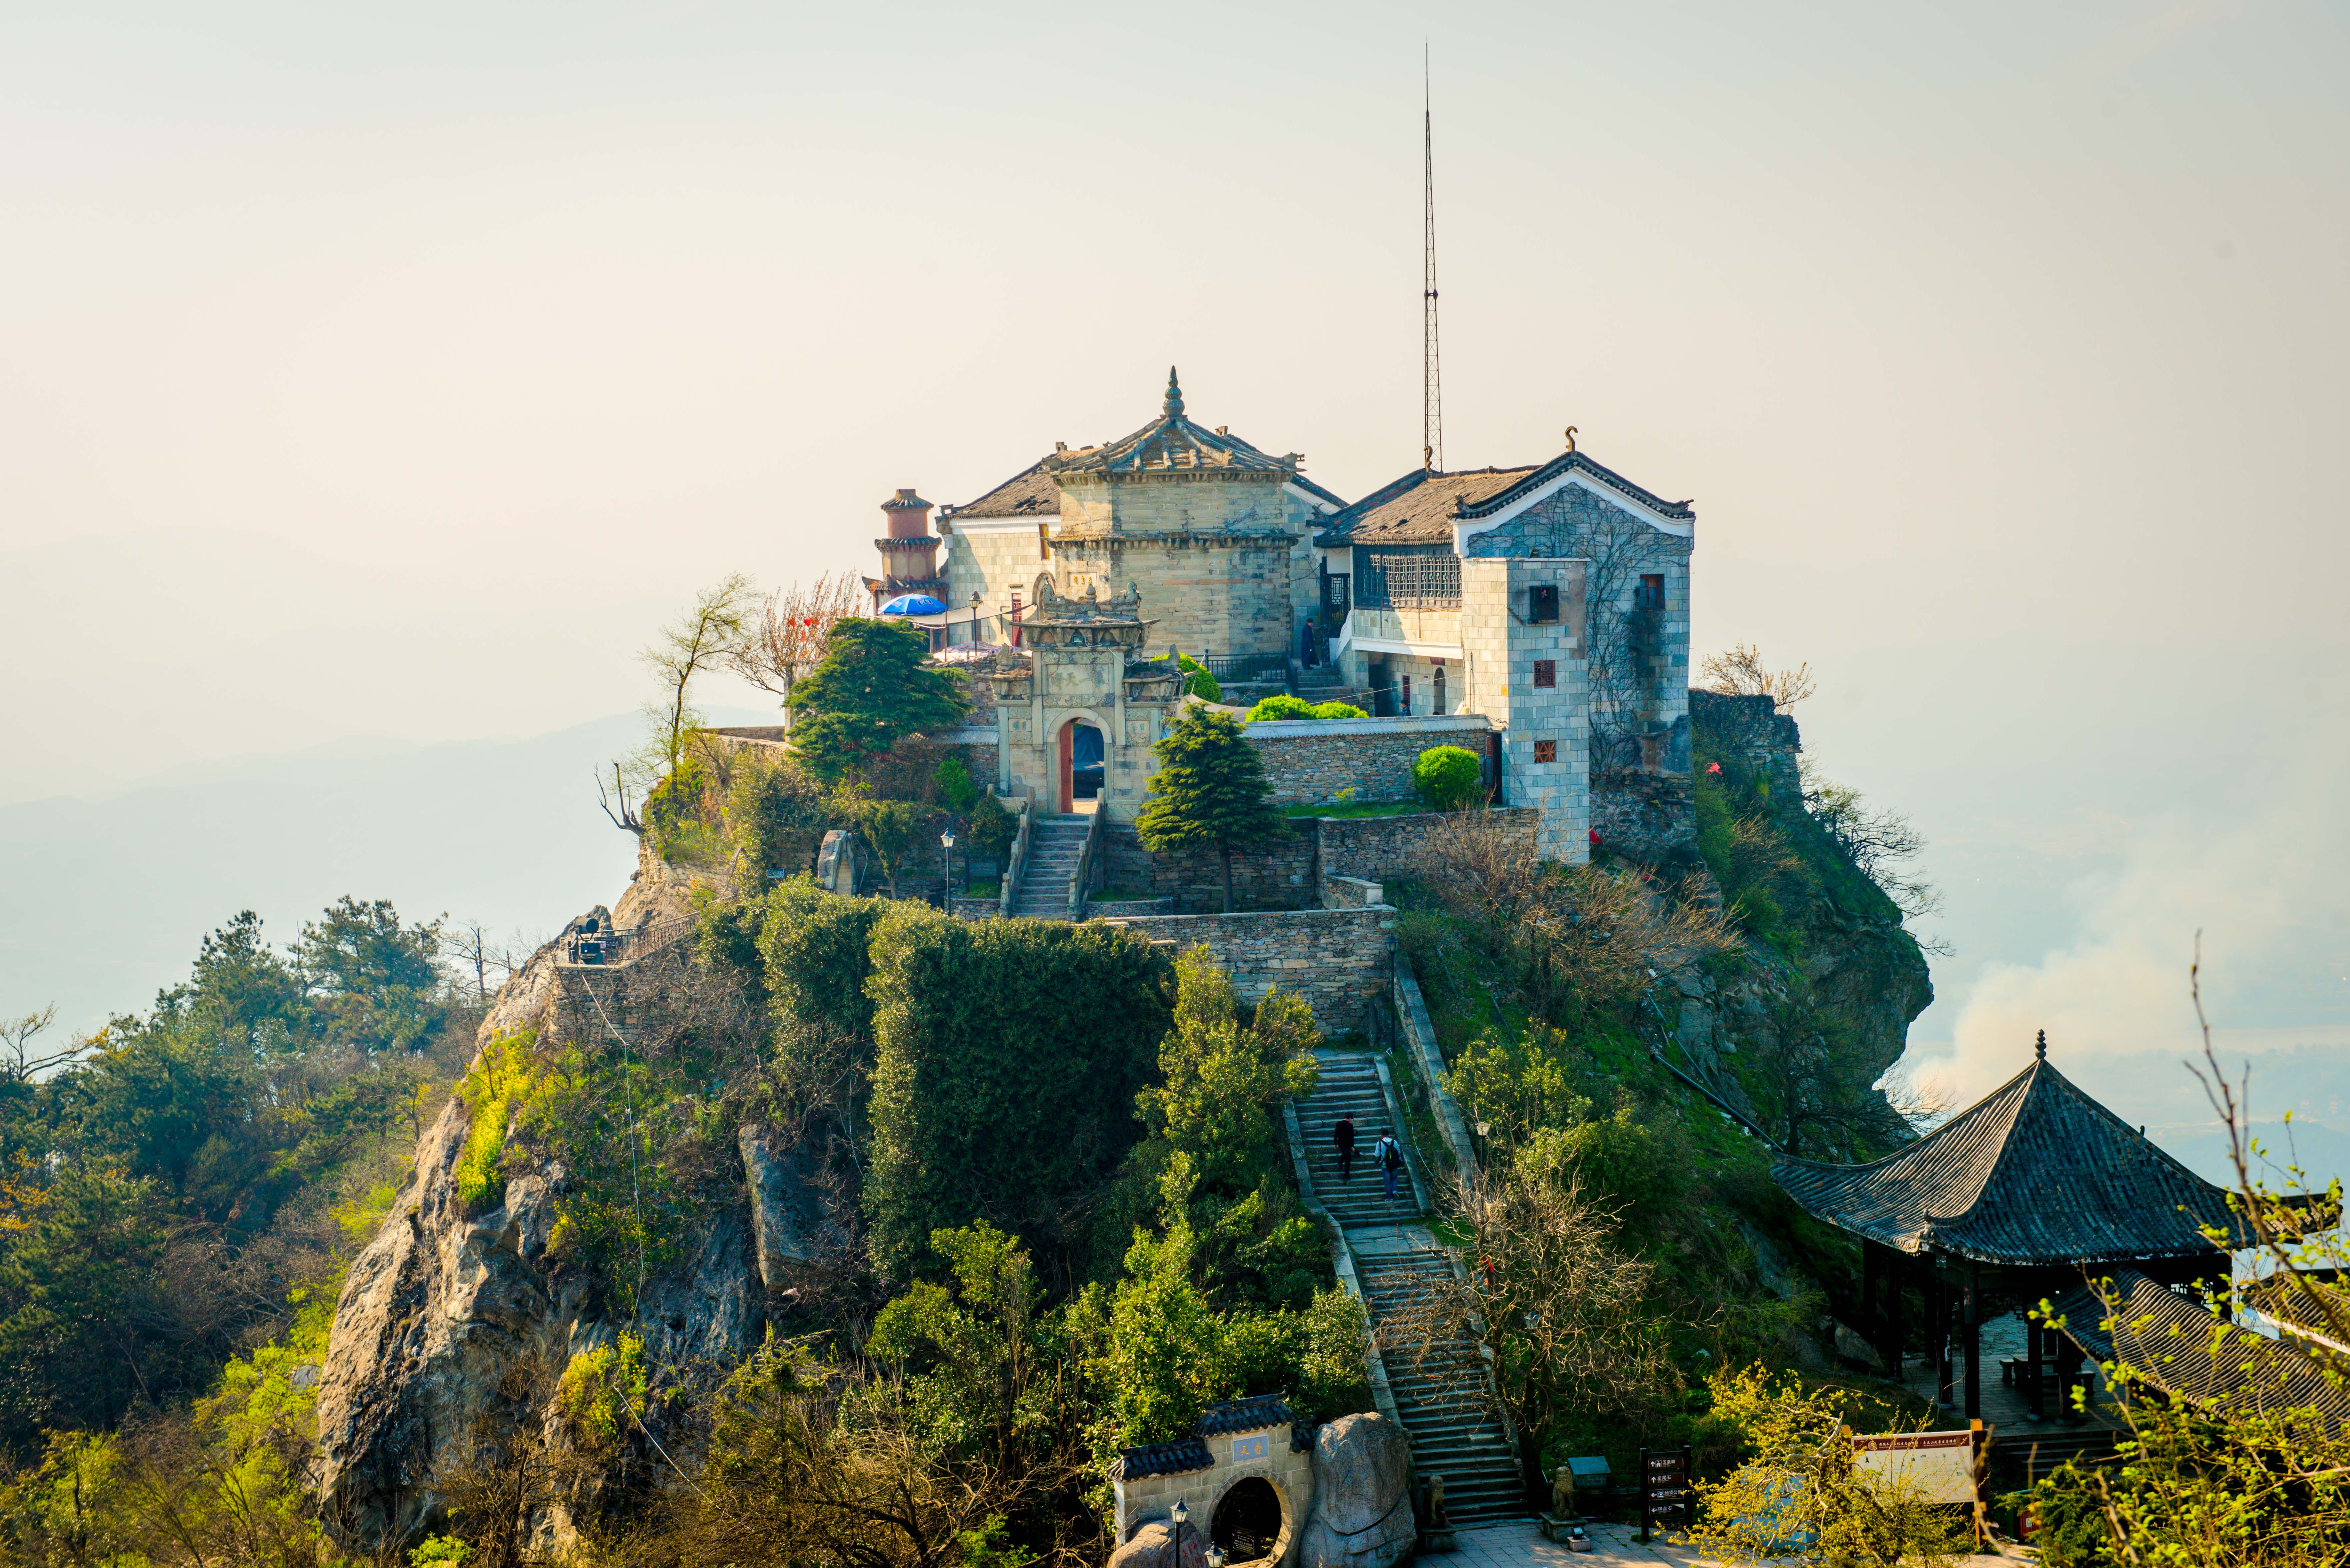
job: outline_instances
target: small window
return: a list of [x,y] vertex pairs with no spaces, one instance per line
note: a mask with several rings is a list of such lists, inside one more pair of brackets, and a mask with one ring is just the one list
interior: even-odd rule
[[1536,763],[1555,763],[1557,759],[1557,743],[1555,740],[1536,740],[1534,743],[1534,759]]
[[1664,576],[1660,574],[1646,574],[1641,576],[1636,607],[1642,610],[1661,612],[1666,607],[1665,600]]
[[1558,621],[1558,587],[1555,585],[1542,584],[1531,586],[1528,590],[1528,609],[1527,619],[1530,624],[1551,624]]
[[1405,716],[1409,716],[1412,712],[1412,678],[1406,674],[1401,680],[1401,713]]
[[1534,660],[1534,686],[1539,689],[1555,688],[1556,684],[1556,662],[1550,659]]

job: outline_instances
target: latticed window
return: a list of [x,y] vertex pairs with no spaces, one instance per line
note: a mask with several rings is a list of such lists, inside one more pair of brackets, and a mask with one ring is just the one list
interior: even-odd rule
[[1356,603],[1371,608],[1453,608],[1461,606],[1461,559],[1448,545],[1359,548],[1357,552]]
[[1557,759],[1557,743],[1555,740],[1535,740],[1534,749],[1534,761],[1537,763],[1555,763]]

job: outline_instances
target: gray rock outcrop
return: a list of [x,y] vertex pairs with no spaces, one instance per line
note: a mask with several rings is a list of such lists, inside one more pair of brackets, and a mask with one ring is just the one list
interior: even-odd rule
[[1410,1461],[1409,1439],[1398,1424],[1375,1412],[1343,1417],[1318,1428],[1313,1455],[1314,1504],[1300,1543],[1299,1568],[1390,1568],[1411,1553],[1415,1540],[1415,1518],[1408,1498]]
[[[511,1168],[494,1209],[470,1210],[457,1191],[457,1167],[471,1128],[467,1105],[453,1097],[419,1143],[414,1168],[387,1223],[352,1265],[339,1297],[328,1355],[319,1374],[317,1487],[323,1521],[339,1541],[365,1553],[440,1526],[446,1506],[434,1489],[435,1475],[484,1419],[546,1431],[552,1385],[573,1354],[632,1332],[643,1339],[647,1362],[657,1367],[731,1367],[757,1347],[764,1327],[765,1296],[749,1203],[718,1204],[682,1241],[685,1261],[668,1274],[645,1281],[633,1314],[619,1314],[588,1271],[547,1255],[567,1176],[561,1167]],[[549,1026],[562,985],[550,943],[505,986],[479,1033],[482,1044],[512,1031]],[[677,917],[675,889],[647,874],[620,900],[612,922],[629,930]],[[536,1524],[542,1535],[560,1542],[570,1523],[558,1507]]]
[[1106,1568],[1204,1568],[1206,1542],[1196,1521],[1187,1525],[1182,1532],[1180,1565],[1177,1561],[1173,1526],[1165,1521],[1154,1521],[1139,1526],[1130,1538],[1110,1555]]

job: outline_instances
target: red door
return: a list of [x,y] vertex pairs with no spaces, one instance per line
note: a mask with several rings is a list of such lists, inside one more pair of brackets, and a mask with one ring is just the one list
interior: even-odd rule
[[1074,809],[1073,783],[1073,741],[1076,721],[1072,720],[1064,723],[1059,732],[1058,746],[1058,812],[1063,815],[1070,814]]

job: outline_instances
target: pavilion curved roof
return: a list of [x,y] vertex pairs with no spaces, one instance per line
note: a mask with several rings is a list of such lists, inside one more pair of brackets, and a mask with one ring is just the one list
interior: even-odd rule
[[1773,1167],[1773,1179],[1807,1212],[1846,1231],[1911,1254],[1939,1252],[1987,1263],[2018,1266],[2099,1263],[2210,1255],[2216,1251],[2199,1229],[2207,1225],[2233,1229],[2225,1191],[2191,1172],[2040,1058],[1990,1096],[1894,1156],[1866,1165],[1838,1166],[1782,1157]]

